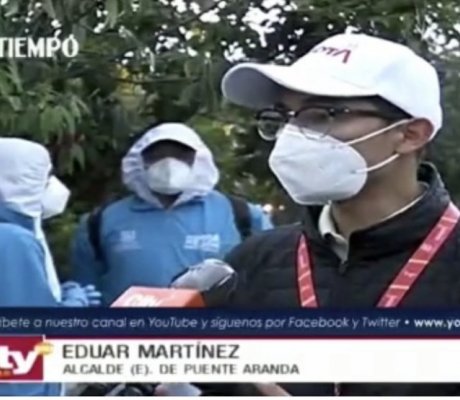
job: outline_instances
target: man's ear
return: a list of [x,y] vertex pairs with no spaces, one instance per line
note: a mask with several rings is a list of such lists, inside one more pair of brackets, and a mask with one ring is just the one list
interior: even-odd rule
[[415,119],[408,122],[404,127],[404,139],[400,143],[395,150],[399,154],[406,154],[415,152],[425,147],[430,140],[433,133],[433,127],[430,121],[423,119]]

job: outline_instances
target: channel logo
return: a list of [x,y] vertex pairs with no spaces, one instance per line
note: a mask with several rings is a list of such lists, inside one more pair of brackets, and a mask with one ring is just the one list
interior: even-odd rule
[[43,381],[44,377],[44,356],[52,353],[53,349],[52,345],[43,341],[43,336],[34,336],[14,337],[0,336],[0,381]]

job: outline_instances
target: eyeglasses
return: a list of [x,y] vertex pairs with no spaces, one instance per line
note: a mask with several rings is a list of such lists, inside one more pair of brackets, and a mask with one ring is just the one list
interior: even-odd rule
[[402,115],[376,110],[354,109],[346,107],[319,105],[309,105],[294,111],[286,110],[277,108],[261,110],[256,116],[258,132],[263,139],[269,141],[276,140],[281,129],[285,124],[289,122],[298,127],[321,132],[327,134],[334,128],[354,117],[368,117],[379,118],[394,122],[404,118]]

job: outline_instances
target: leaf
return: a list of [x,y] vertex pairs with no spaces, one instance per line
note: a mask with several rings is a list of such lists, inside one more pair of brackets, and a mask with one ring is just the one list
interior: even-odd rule
[[17,112],[21,111],[22,107],[21,99],[17,96],[8,96],[8,101],[11,106],[15,112]]
[[154,73],[156,69],[156,60],[154,52],[152,52],[149,48],[148,52],[149,62],[149,69],[150,73]]
[[56,112],[56,106],[50,116],[50,123],[51,133],[55,135],[57,139],[61,139],[64,133],[65,133],[63,129],[65,126],[65,121],[63,116],[62,113],[60,113]]
[[61,121],[64,122],[64,128],[72,135],[74,135],[76,131],[75,121],[73,117],[69,112],[67,109],[60,105],[56,107],[56,111],[57,113],[58,111],[61,116]]
[[152,4],[153,4],[151,0],[139,0],[139,11],[142,13],[152,8]]
[[118,18],[119,13],[118,0],[106,0],[105,5],[107,12],[108,12],[107,19],[109,27],[112,28],[116,25]]
[[14,60],[10,60],[9,63],[10,78],[14,85],[15,85],[17,93],[22,93],[23,89],[22,82],[18,69],[18,66],[16,61]]
[[58,173],[61,174],[67,174],[72,175],[74,171],[73,164],[69,159],[69,153],[66,149],[65,151],[60,151],[58,154],[58,163],[57,161],[58,169]]
[[8,10],[5,14],[6,19],[15,15],[19,12],[20,2],[19,0],[9,0],[5,7]]
[[53,0],[42,0],[42,6],[43,8],[50,18],[55,19],[57,19],[56,13],[55,9],[53,5]]
[[53,127],[51,123],[54,110],[50,107],[46,107],[40,115],[39,119],[40,123],[39,130],[40,136],[46,144],[47,143],[49,139],[49,134],[53,131]]
[[131,0],[123,0],[123,11],[131,14],[133,11],[133,1]]
[[1,73],[2,72],[0,69],[0,95],[6,99],[11,91],[11,84],[9,78],[8,80],[6,75]]
[[192,83],[183,89],[178,100],[177,100],[176,104],[185,106],[189,106],[192,102],[196,101],[196,100],[198,85],[194,83]]
[[[55,7],[58,20],[68,20],[72,21],[77,14],[81,14],[85,12],[86,2],[81,0],[65,0],[58,3],[60,5],[64,5],[64,8]],[[51,0],[54,1],[56,0]]]
[[89,114],[90,112],[90,110],[86,103],[78,97],[74,96],[76,97],[73,97],[73,101],[77,107],[79,107],[81,114]]
[[75,98],[71,98],[69,105],[71,113],[73,114],[74,118],[78,121],[80,121],[82,116],[80,109],[76,101],[75,102]]
[[76,40],[80,46],[80,50],[81,52],[81,47],[85,40],[87,35],[87,29],[83,26],[81,26],[85,23],[82,20],[82,23],[72,25],[72,33]]
[[77,143],[73,143],[70,152],[71,158],[77,161],[80,166],[80,167],[84,168],[85,164],[85,156],[83,148],[78,144]]

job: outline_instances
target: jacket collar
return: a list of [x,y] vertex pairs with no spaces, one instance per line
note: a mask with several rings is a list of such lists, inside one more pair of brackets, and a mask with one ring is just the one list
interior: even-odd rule
[[34,230],[34,222],[32,218],[22,214],[16,212],[6,207],[0,203],[0,223],[9,223],[21,226],[22,227],[33,232]]
[[[159,201],[155,204],[154,204],[143,199],[136,195],[131,195],[130,202],[130,208],[134,211],[144,211],[161,210],[166,211],[168,210],[161,205]],[[188,200],[187,202],[178,204],[174,204],[169,210],[171,210],[196,203],[200,203],[204,202],[204,198],[207,196],[201,196],[199,197],[195,197]]]
[[[419,180],[427,184],[428,188],[423,197],[414,205],[400,214],[385,220],[373,226],[353,233],[350,237],[349,243],[350,249],[349,260],[360,258],[378,258],[392,252],[396,252],[417,247],[429,233],[447,207],[450,201],[449,195],[435,167],[430,164],[422,164],[419,170]],[[318,222],[322,207],[307,207],[304,219],[304,232],[309,240],[315,242],[320,245],[327,246],[328,242],[320,233],[318,229]]]

